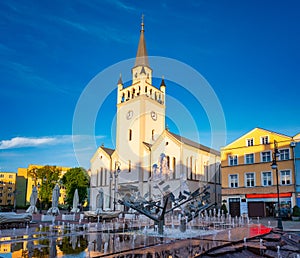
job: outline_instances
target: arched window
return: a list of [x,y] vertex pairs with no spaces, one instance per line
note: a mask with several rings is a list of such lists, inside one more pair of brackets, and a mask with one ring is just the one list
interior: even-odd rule
[[165,157],[167,158],[167,165],[170,170],[170,157],[169,156]]
[[154,135],[155,131],[153,128],[152,133],[152,140],[154,141],[155,140],[154,137],[155,133]]
[[128,172],[131,172],[131,160],[129,160],[128,163]]
[[176,179],[176,159],[177,158],[173,157],[173,166],[172,164],[173,170],[173,179]]
[[132,131],[133,130],[129,129],[129,141],[133,140],[132,139]]
[[195,160],[194,165],[194,179],[196,180],[200,179],[198,178],[197,167],[197,160]]
[[147,85],[145,88],[145,93],[147,93]]
[[101,167],[99,178],[98,186],[102,186],[102,181],[103,171],[103,167]]
[[190,157],[190,179],[193,179],[193,159],[194,158]]
[[189,165],[188,158],[186,158],[186,178],[188,179]]

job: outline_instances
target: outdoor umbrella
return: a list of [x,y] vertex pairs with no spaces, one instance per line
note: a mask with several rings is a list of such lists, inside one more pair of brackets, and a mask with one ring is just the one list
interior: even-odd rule
[[60,194],[60,189],[58,185],[59,184],[56,184],[53,190],[52,195],[52,206],[48,211],[47,213],[53,215],[59,215],[60,213],[58,207],[58,202]]
[[71,212],[72,212],[76,213],[80,211],[79,207],[78,209],[79,200],[78,189],[76,189],[74,193],[73,200],[73,206]]
[[35,205],[36,205],[38,194],[36,186],[34,186],[32,190],[32,192],[30,198],[30,205],[28,209],[27,208],[26,212],[31,213],[36,213],[37,211],[37,209]]
[[101,188],[98,193],[96,199],[96,214],[99,214],[103,212],[103,189]]

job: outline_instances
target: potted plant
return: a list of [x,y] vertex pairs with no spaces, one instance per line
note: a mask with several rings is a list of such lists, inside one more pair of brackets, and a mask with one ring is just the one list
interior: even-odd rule
[[293,207],[292,218],[292,220],[295,221],[299,221],[300,219],[300,207],[296,205]]

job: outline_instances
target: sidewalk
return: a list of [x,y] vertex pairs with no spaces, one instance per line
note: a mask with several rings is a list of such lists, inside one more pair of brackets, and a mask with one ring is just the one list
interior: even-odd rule
[[[283,231],[290,232],[300,232],[300,221],[284,220],[282,220],[283,230]],[[278,221],[277,219],[272,217],[267,217],[269,218],[262,218],[256,219],[258,218],[253,218],[251,219],[252,223],[256,224],[259,223],[269,227],[276,228],[277,228]]]

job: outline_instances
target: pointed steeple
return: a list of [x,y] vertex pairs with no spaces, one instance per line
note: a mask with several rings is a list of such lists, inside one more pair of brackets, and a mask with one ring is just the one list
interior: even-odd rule
[[140,37],[138,47],[135,64],[135,68],[137,66],[145,66],[149,67],[148,54],[147,55],[146,44],[144,34],[144,15],[142,15],[142,20],[141,24]]
[[117,84],[119,85],[123,85],[122,77],[121,73]]
[[164,86],[165,88],[166,85],[164,80],[164,76],[162,76],[162,80],[160,86],[160,87]]

